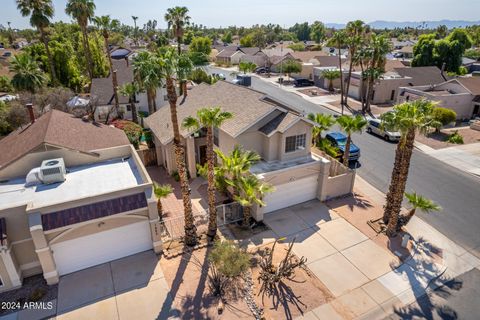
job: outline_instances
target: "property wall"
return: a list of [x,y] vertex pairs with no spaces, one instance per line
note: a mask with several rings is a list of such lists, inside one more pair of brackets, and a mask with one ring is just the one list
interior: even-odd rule
[[313,162],[308,164],[307,164],[276,171],[265,173],[261,175],[264,181],[273,185],[280,185],[294,180],[298,180],[304,178],[314,175],[318,175],[320,172],[320,162]]
[[[303,121],[299,121],[291,127],[282,134],[280,136],[280,140],[278,152],[279,156],[279,160],[284,161],[290,160],[295,158],[302,157],[306,156],[310,154],[311,140],[311,125]],[[302,150],[298,150],[294,152],[285,153],[285,148],[286,138],[290,136],[303,134],[306,133],[306,147]]]
[[36,150],[24,156],[2,170],[0,170],[0,180],[26,176],[30,170],[41,165],[41,161],[54,158],[63,158],[67,167],[70,166],[76,166],[91,163],[100,162],[109,159],[124,157],[130,155],[131,150],[129,145],[107,149],[100,150],[93,152],[96,154],[90,154],[72,151],[44,145]]
[[349,172],[339,175],[332,177],[328,177],[327,183],[324,196],[326,200],[334,198],[352,193],[355,179],[355,171],[349,171]]
[[[399,91],[399,88],[402,87],[407,86],[411,79],[409,78],[402,78],[400,79],[379,79],[377,83],[374,86],[375,94],[374,92],[373,103],[376,104],[381,104],[393,102],[395,101]],[[391,97],[392,90],[395,90],[394,96],[394,100],[390,99]]]

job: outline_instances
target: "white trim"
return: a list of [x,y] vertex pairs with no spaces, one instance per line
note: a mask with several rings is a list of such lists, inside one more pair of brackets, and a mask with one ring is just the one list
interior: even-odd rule
[[26,270],[35,268],[39,266],[41,266],[40,261],[36,261],[28,263],[19,266],[21,271],[25,271]]
[[159,218],[154,218],[156,219],[151,219],[150,218],[149,223],[155,223],[159,222]]
[[37,225],[33,226],[29,228],[30,232],[31,232],[38,230],[42,230],[43,232],[43,226],[41,225]]
[[40,249],[36,249],[35,251],[37,254],[43,252],[50,251],[50,247],[48,246]]
[[57,270],[56,270],[46,273],[43,274],[45,279],[48,278],[58,277],[58,273]]
[[15,245],[23,243],[30,241],[34,242],[33,241],[33,238],[28,238],[26,239],[20,240],[12,242],[11,241],[11,245]]

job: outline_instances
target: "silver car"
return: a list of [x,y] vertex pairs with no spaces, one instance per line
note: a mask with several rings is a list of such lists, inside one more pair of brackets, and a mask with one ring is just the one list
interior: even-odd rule
[[377,119],[369,119],[368,122],[367,132],[375,134],[382,137],[387,141],[399,141],[401,134],[397,132],[386,131],[381,128],[381,120]]

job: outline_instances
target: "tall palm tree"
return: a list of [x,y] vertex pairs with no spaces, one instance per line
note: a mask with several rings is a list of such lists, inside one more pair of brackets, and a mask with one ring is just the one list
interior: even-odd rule
[[312,133],[314,145],[318,147],[322,138],[322,132],[328,130],[335,122],[335,120],[333,116],[329,114],[325,114],[317,113],[318,114],[309,113],[307,117],[316,124],[312,129]]
[[138,18],[138,16],[132,16],[132,18],[134,22],[134,40],[136,45],[138,46],[138,31],[136,22]]
[[222,112],[220,107],[213,107],[211,108],[203,108],[197,111],[197,117],[195,118],[190,116],[184,119],[183,124],[184,127],[197,130],[203,128],[207,128],[207,135],[206,139],[207,143],[207,170],[208,192],[209,220],[208,231],[207,235],[210,241],[213,241],[217,232],[217,221],[216,198],[215,164],[214,141],[214,128],[219,128],[224,121],[233,117],[233,114],[229,112]]
[[428,213],[435,211],[440,211],[442,208],[431,200],[423,196],[416,193],[415,191],[411,193],[405,193],[405,197],[408,201],[411,208],[406,216],[401,216],[398,224],[397,231],[400,231],[401,227],[407,225],[411,219],[415,214],[417,209],[423,212]]
[[19,10],[23,17],[30,16],[30,24],[34,27],[36,27],[40,34],[40,38],[45,47],[45,48],[49,63],[49,69],[52,82],[55,86],[58,83],[54,65],[53,58],[50,51],[49,46],[47,34],[47,29],[50,23],[50,19],[54,17],[54,10],[53,5],[51,0],[16,0],[18,10]]
[[389,131],[397,131],[401,133],[401,137],[396,149],[394,166],[392,172],[390,184],[385,203],[383,219],[387,226],[387,236],[395,236],[402,203],[407,181],[411,158],[414,146],[415,136],[417,131],[425,134],[432,128],[440,126],[440,123],[433,118],[433,111],[435,103],[430,101],[421,99],[401,104],[394,107],[393,112],[386,113],[381,116],[382,122],[382,126]]
[[155,182],[153,186],[154,192],[155,196],[156,194],[157,200],[157,209],[160,221],[161,220],[163,219],[163,208],[162,204],[161,199],[165,198],[174,191],[171,185],[167,184],[159,185]]
[[69,15],[76,19],[82,33],[82,41],[87,61],[87,69],[89,74],[90,80],[93,79],[93,63],[88,36],[88,21],[94,17],[94,12],[96,8],[95,4],[93,0],[69,0],[66,6],[65,12]]
[[333,92],[334,90],[333,81],[341,77],[341,73],[339,70],[335,70],[331,69],[332,70],[326,70],[322,71],[322,77],[328,80],[329,82],[328,88],[329,92]]
[[386,59],[386,54],[391,51],[392,47],[390,40],[384,35],[377,35],[373,34],[371,37],[369,46],[371,52],[370,56],[371,60],[368,68],[370,71],[368,74],[368,86],[366,102],[366,111],[370,113],[370,106],[373,94],[373,89],[375,79],[376,80],[375,76],[379,76],[380,73],[383,73],[385,65]]
[[176,75],[183,64],[186,64],[188,58],[182,55],[178,55],[174,50],[169,49],[159,54],[157,59],[160,73],[158,77],[165,79],[167,91],[167,95],[170,107],[171,120],[174,136],[173,140],[176,164],[178,170],[180,181],[184,209],[185,229],[185,245],[194,246],[197,242],[197,234],[193,216],[192,207],[185,160],[185,150],[180,133],[177,112],[177,94],[175,84]]
[[340,82],[341,98],[340,103],[341,101],[341,112],[343,116],[344,110],[344,93],[345,95],[344,88],[344,84],[342,66],[342,61],[341,50],[345,45],[347,40],[347,36],[345,31],[344,30],[340,30],[335,32],[332,36],[331,41],[333,45],[337,48],[338,52],[339,65],[340,77]]
[[236,181],[231,181],[231,184],[236,186],[240,190],[239,195],[237,195],[233,198],[243,207],[243,221],[242,225],[245,227],[249,227],[251,218],[251,207],[256,204],[263,206],[267,205],[262,199],[265,194],[274,191],[274,187],[269,184],[265,183],[260,180],[254,175],[248,174],[247,176],[242,176]]
[[[110,54],[110,50],[108,42],[111,30],[117,27],[119,23],[116,19],[111,20],[110,16],[106,15],[107,16],[98,16],[93,18],[93,21],[97,27],[101,32],[104,38],[105,52],[107,56],[109,63],[110,73],[112,76],[112,80],[114,99],[114,105],[117,115],[119,115],[119,108],[118,87],[118,83],[117,79],[116,70],[114,70],[112,59]],[[107,119],[108,122],[108,116]]]
[[348,79],[346,83],[345,98],[345,105],[348,105],[348,96],[349,92],[350,82],[353,66],[355,63],[355,58],[357,50],[361,47],[364,41],[364,37],[365,27],[364,22],[360,20],[351,21],[347,24],[346,28],[347,38],[347,43],[349,51],[349,62]]
[[18,91],[28,91],[32,93],[35,93],[37,89],[41,88],[47,83],[47,78],[44,72],[40,68],[34,59],[30,55],[23,53],[14,56],[10,63],[10,72],[15,73],[11,81],[14,88]]
[[367,124],[367,122],[362,116],[358,115],[354,117],[346,115],[338,117],[337,122],[342,129],[347,135],[347,139],[343,156],[343,164],[348,167],[351,141],[351,137],[352,133],[359,132],[361,133]]
[[162,84],[161,72],[159,63],[157,55],[148,51],[140,51],[133,61],[133,70],[135,78],[139,85],[145,89],[147,93],[147,101],[149,110],[149,114],[153,114],[156,110],[156,105],[155,101],[156,97],[156,91],[158,87]]
[[169,8],[168,7],[167,12],[165,15],[165,19],[168,24],[168,29],[172,29],[172,36],[176,38],[177,42],[177,46],[178,54],[182,53],[181,52],[181,42],[184,32],[185,26],[189,25],[190,21],[190,17],[188,15],[189,8],[176,6],[177,7]]
[[132,115],[132,121],[138,124],[138,117],[136,105],[136,96],[140,91],[141,93],[141,89],[139,86],[136,82],[131,82],[133,83],[127,83],[121,87],[120,86],[119,92],[124,96],[128,97],[131,109]]

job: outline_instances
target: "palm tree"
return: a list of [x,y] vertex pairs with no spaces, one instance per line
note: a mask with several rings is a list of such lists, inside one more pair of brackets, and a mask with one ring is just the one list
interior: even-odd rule
[[410,210],[407,215],[402,215],[399,220],[397,228],[398,232],[404,226],[408,224],[411,219],[415,214],[417,209],[423,212],[428,213],[435,211],[440,211],[442,208],[431,200],[421,195],[419,195],[415,192],[410,193],[405,193],[405,197],[407,198],[408,202],[412,208]]
[[96,7],[93,0],[69,0],[67,4],[65,12],[69,15],[76,19],[82,33],[82,39],[83,45],[86,55],[87,63],[87,67],[90,79],[93,79],[93,65],[90,47],[88,37],[88,33],[87,29],[88,25],[88,21],[94,17],[94,12]]
[[245,176],[241,176],[237,181],[231,181],[232,185],[239,189],[239,195],[234,196],[235,201],[241,204],[243,208],[243,221],[242,225],[245,227],[249,227],[251,218],[251,207],[255,204],[265,206],[265,203],[262,199],[265,194],[274,191],[274,187],[269,184],[265,183],[260,180],[254,175],[250,174]]
[[156,194],[157,200],[157,209],[160,221],[161,220],[163,219],[163,209],[161,201],[161,199],[165,198],[174,191],[171,185],[167,184],[159,185],[155,182],[153,186],[154,192],[155,196]]
[[119,90],[122,95],[128,97],[131,108],[132,116],[132,121],[138,124],[138,116],[135,101],[136,103],[136,96],[140,91],[141,93],[141,89],[139,86],[136,82],[131,82],[133,83],[127,83],[121,87],[120,88]]
[[190,21],[190,17],[188,15],[188,8],[182,7],[177,6],[177,7],[167,9],[167,13],[165,15],[165,19],[168,24],[168,29],[171,29],[173,37],[175,37],[177,41],[177,46],[178,54],[182,53],[181,52],[181,42],[184,32],[185,25],[189,25]]
[[[101,32],[104,38],[105,52],[107,56],[108,62],[109,60],[110,73],[112,76],[112,81],[115,106],[115,109],[118,117],[119,114],[119,108],[118,87],[118,83],[117,79],[116,70],[114,70],[108,42],[109,36],[112,29],[117,27],[119,23],[118,20],[112,19],[107,15],[105,16],[99,16],[93,18],[94,23]],[[108,115],[106,121],[108,123]]]
[[132,16],[132,18],[134,22],[134,40],[136,45],[138,46],[138,33],[137,26],[136,22],[138,18],[138,16]]
[[195,118],[190,116],[184,119],[183,124],[184,127],[197,130],[203,128],[207,128],[207,135],[206,139],[207,143],[207,170],[208,192],[209,220],[208,232],[207,235],[210,241],[213,241],[217,232],[217,217],[215,193],[216,192],[215,171],[214,137],[214,128],[220,127],[224,121],[233,117],[232,113],[228,112],[222,112],[220,107],[214,107],[210,108],[203,108],[197,111],[197,117]]
[[337,49],[338,51],[339,66],[340,76],[340,82],[341,98],[340,102],[341,102],[342,114],[343,116],[344,110],[344,93],[345,95],[344,88],[343,74],[342,67],[342,61],[341,50],[345,45],[347,40],[347,36],[345,31],[341,30],[335,32],[332,36],[331,41]]
[[364,37],[365,27],[364,22],[360,20],[356,20],[348,23],[346,27],[347,39],[347,43],[349,51],[349,65],[348,76],[346,84],[345,105],[348,105],[348,98],[350,82],[353,66],[355,63],[355,59],[357,50],[361,47],[364,41]]
[[332,70],[326,70],[322,71],[322,75],[325,79],[329,80],[329,84],[328,89],[331,93],[332,92],[334,91],[333,81],[341,77],[341,73],[339,70],[335,70],[331,69]]
[[133,70],[135,78],[139,85],[145,89],[147,93],[147,101],[149,110],[149,114],[153,114],[156,110],[156,90],[162,83],[160,66],[157,60],[158,57],[155,54],[148,51],[140,51],[133,61]]
[[317,113],[318,114],[309,113],[307,117],[316,124],[313,128],[312,131],[312,139],[314,143],[314,145],[318,147],[322,138],[322,132],[328,130],[335,122],[335,120],[333,116],[329,114],[325,114]]
[[54,66],[53,58],[50,51],[49,46],[47,35],[47,29],[50,23],[50,19],[54,17],[54,10],[53,5],[51,0],[16,0],[18,10],[21,12],[22,16],[26,17],[30,15],[30,24],[34,27],[36,27],[40,34],[40,38],[43,43],[44,44],[49,63],[50,76],[54,85],[58,83]]
[[343,164],[348,167],[349,161],[349,157],[351,141],[351,134],[357,132],[361,133],[363,129],[367,124],[367,122],[362,116],[358,115],[354,117],[346,115],[338,117],[337,122],[342,129],[347,135],[347,139],[343,156]]
[[409,172],[410,162],[414,146],[415,136],[417,131],[425,134],[432,128],[438,127],[441,124],[433,118],[433,111],[435,103],[427,100],[420,99],[412,102],[408,102],[395,106],[392,112],[385,113],[381,116],[382,122],[382,126],[389,131],[397,131],[401,133],[401,137],[396,149],[394,166],[392,172],[390,184],[386,199],[386,203],[384,210],[383,220],[387,225],[387,236],[395,236],[402,203]]
[[32,93],[35,93],[37,89],[41,88],[47,83],[47,78],[44,72],[40,68],[34,59],[30,55],[23,53],[14,56],[10,63],[10,70],[14,75],[11,81],[14,88],[18,91],[28,91]]
[[169,101],[172,126],[174,135],[173,141],[174,145],[175,158],[180,180],[181,189],[184,208],[185,228],[185,245],[194,246],[197,242],[197,235],[192,212],[192,205],[190,197],[190,190],[188,182],[185,160],[185,148],[182,143],[182,138],[180,134],[177,112],[177,94],[175,86],[175,78],[182,65],[187,63],[188,58],[182,55],[178,55],[175,51],[170,49],[160,53],[157,58],[160,72],[159,77],[165,79],[166,83],[168,101]]

